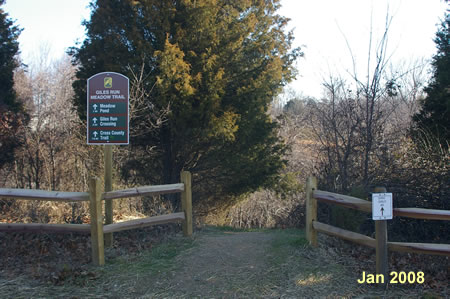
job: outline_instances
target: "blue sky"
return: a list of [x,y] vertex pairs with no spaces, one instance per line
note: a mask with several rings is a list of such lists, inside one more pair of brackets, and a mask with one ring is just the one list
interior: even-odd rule
[[[441,0],[282,0],[281,14],[291,18],[290,28],[294,28],[295,46],[301,46],[306,57],[298,61],[299,77],[291,85],[294,90],[305,95],[319,97],[321,93],[321,79],[330,72],[344,72],[351,67],[351,58],[345,42],[347,38],[358,64],[364,65],[366,60],[371,15],[375,41],[381,35],[387,10],[393,17],[390,33],[388,50],[392,55],[393,63],[421,58],[430,58],[436,52],[433,40],[439,21],[444,15],[446,4]],[[41,48],[48,48],[51,59],[61,58],[67,48],[75,45],[76,40],[83,41],[84,28],[81,24],[83,19],[89,18],[90,12],[88,5],[91,0],[7,0],[4,10],[9,13],[19,26],[24,29],[20,37],[21,55],[25,63],[31,63],[39,54]]]

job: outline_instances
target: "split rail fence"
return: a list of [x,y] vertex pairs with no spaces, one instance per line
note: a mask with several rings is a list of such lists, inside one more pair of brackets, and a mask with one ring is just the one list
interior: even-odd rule
[[[346,230],[317,221],[317,202],[320,201],[329,204],[333,204],[369,213],[372,213],[372,202],[353,197],[324,191],[317,189],[317,179],[314,177],[309,177],[306,185],[306,233],[309,243],[314,246],[317,246],[317,233],[320,232],[362,245],[376,249],[377,273],[386,275],[387,269],[387,250],[403,252],[422,253],[426,254],[450,256],[450,244],[418,243],[396,242],[389,242],[387,238],[386,221],[375,221],[376,229],[376,239],[361,234]],[[393,208],[393,217],[406,217],[420,219],[450,221],[450,210],[441,210],[417,208]]]
[[[145,227],[153,225],[170,223],[175,222],[182,222],[183,233],[186,237],[192,235],[193,230],[192,215],[192,203],[191,176],[190,172],[184,171],[181,174],[181,183],[163,185],[145,186],[121,190],[117,190],[106,192],[102,192],[101,180],[98,178],[91,178],[89,184],[89,192],[67,192],[21,189],[0,189],[0,198],[52,201],[65,202],[77,202],[90,201],[90,224],[54,224],[32,223],[0,223],[0,231],[15,232],[36,232],[79,233],[91,235],[92,251],[92,258],[95,265],[105,265],[104,248],[104,234]],[[182,212],[156,216],[103,225],[102,201],[133,197],[166,194],[181,193]]]

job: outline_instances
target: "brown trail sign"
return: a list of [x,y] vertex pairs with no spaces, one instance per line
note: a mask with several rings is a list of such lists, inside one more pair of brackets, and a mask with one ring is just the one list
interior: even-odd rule
[[[103,72],[90,77],[87,81],[87,144],[104,145],[105,177],[105,192],[112,191],[112,145],[125,145],[129,144],[129,79],[125,76],[121,74],[113,72]],[[112,200],[105,200],[105,224],[113,224],[113,204]],[[112,232],[104,235],[105,246],[110,247],[113,241]]]
[[108,145],[119,144],[129,144],[129,79],[125,76],[121,74],[113,72],[103,72],[90,77],[87,81],[87,144]]

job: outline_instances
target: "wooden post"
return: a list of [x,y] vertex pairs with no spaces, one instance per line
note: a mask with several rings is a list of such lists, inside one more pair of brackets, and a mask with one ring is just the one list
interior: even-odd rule
[[184,236],[191,236],[193,232],[192,206],[192,201],[191,178],[191,173],[187,171],[182,171],[180,175],[181,181],[184,185],[184,190],[181,194],[181,198],[182,208],[185,214],[185,220],[182,225],[183,231]]
[[90,203],[91,231],[92,257],[94,265],[100,265],[100,266],[105,264],[104,251],[103,224],[102,203],[101,194],[102,196],[101,183],[99,178],[95,177],[90,179],[89,186]]
[[[112,191],[112,145],[104,145],[104,152],[105,174],[105,189],[104,187],[105,192]],[[105,224],[113,224],[113,200],[105,200]],[[113,233],[109,233],[104,235],[105,245],[107,247],[111,247],[113,243]]]
[[317,231],[313,227],[312,222],[317,220],[317,200],[313,196],[313,191],[317,189],[317,179],[311,176],[307,178],[306,189],[306,233],[307,239],[311,245],[317,247]]
[[[387,281],[389,280],[389,276],[387,275],[388,271],[388,248],[387,244],[388,240],[387,235],[387,220],[375,220],[376,249],[376,274],[382,274],[384,278],[384,284],[381,285],[387,285]],[[374,189],[374,193],[386,193],[386,187],[377,187]]]

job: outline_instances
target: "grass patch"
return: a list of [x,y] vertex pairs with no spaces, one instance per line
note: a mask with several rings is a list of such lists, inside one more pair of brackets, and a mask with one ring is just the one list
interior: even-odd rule
[[294,247],[296,248],[301,246],[305,246],[309,243],[306,238],[304,230],[294,229],[278,229],[274,230],[267,231],[275,235],[274,241],[272,243],[272,248],[283,248]]
[[179,265],[177,262],[177,256],[195,246],[195,239],[191,238],[186,238],[178,235],[154,246],[151,250],[147,250],[135,255],[129,255],[125,253],[122,257],[106,258],[106,265],[102,267],[97,267],[90,265],[84,266],[83,269],[75,271],[67,270],[66,276],[62,282],[57,285],[49,283],[43,283],[31,282],[25,278],[21,281],[2,281],[0,278],[0,288],[2,295],[6,298],[54,298],[58,297],[79,298],[129,298],[138,297],[142,294],[159,279],[163,278],[168,275],[171,271],[175,271]]
[[[271,292],[261,295],[272,297],[277,297],[283,294],[288,294],[293,297],[320,297],[332,293],[331,289],[336,289],[336,281],[344,281],[338,278],[344,272],[344,268],[340,265],[329,261],[328,258],[321,259],[319,250],[308,245],[304,230],[294,229],[284,229],[282,230],[273,230],[266,232],[271,234],[273,238],[267,251],[267,263],[268,269],[265,280],[266,285],[270,287]],[[316,289],[319,285],[321,289]]]
[[299,250],[303,248],[308,244],[303,230],[293,229],[286,229],[280,230],[276,230],[271,230],[270,233],[273,237],[267,252],[267,263],[268,269],[272,269],[274,270],[269,272],[271,277],[267,280],[272,284],[274,283],[278,286],[285,284],[293,274],[292,273],[296,266],[302,262],[295,254]]
[[274,237],[271,243],[270,253],[273,258],[271,260],[277,264],[282,263],[292,256],[295,251],[300,249],[308,244],[303,230],[293,229],[285,229],[281,230],[273,230],[270,232]]
[[244,232],[264,232],[271,231],[274,229],[260,228],[237,228],[229,226],[215,226],[209,225],[202,228],[202,231],[208,233],[224,233],[237,232],[235,233]]
[[175,258],[181,253],[194,246],[195,242],[194,239],[181,237],[177,237],[155,246],[150,251],[146,251],[135,257],[130,258],[126,256],[122,258],[116,258],[107,262],[105,269],[108,272],[116,273],[117,271],[129,273],[136,273],[155,274],[172,270],[175,265]]
[[[148,250],[143,250],[136,254],[127,254],[127,250],[119,257],[109,257],[104,267],[87,266],[80,269],[71,269],[70,265],[64,266],[61,272],[66,276],[61,285],[34,282],[28,277],[0,278],[0,294],[6,298],[191,298],[312,298],[333,296],[351,298],[368,292],[376,294],[376,289],[356,284],[356,280],[359,276],[353,269],[352,264],[340,264],[335,260],[336,254],[323,246],[315,247],[309,246],[303,230],[293,229],[269,229],[245,230],[228,227],[213,227],[209,226],[196,233],[193,238],[183,238],[181,234],[171,237]],[[117,256],[117,252],[111,251],[110,256]],[[427,298],[434,298],[432,294],[426,293]]]

